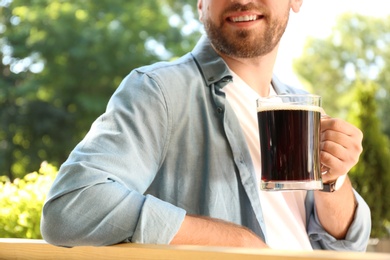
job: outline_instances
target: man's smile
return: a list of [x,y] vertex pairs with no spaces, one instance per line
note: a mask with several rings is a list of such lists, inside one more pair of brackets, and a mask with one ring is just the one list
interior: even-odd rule
[[243,15],[241,16],[229,17],[228,20],[235,23],[238,22],[249,22],[258,20],[262,18],[262,16],[256,15]]

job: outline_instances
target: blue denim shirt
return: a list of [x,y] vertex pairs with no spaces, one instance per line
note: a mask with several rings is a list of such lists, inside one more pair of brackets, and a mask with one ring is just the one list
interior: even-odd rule
[[[63,246],[104,245],[126,242],[166,244],[170,242],[180,227],[186,214],[210,216],[248,227],[264,240],[266,232],[255,174],[249,151],[238,120],[221,89],[233,79],[228,67],[212,48],[207,38],[203,37],[192,52],[173,62],[162,62],[134,70],[126,77],[110,100],[105,113],[97,119],[84,139],[77,145],[61,168],[44,205],[41,224],[42,236],[50,243]],[[364,201],[356,194],[359,205],[357,209],[355,219],[345,240],[338,241],[325,232],[319,223],[314,210],[313,194],[309,191],[306,202],[308,234],[314,248],[345,250],[364,250],[370,233],[370,212]],[[303,91],[283,85],[275,77],[272,83],[278,93],[294,93]]]

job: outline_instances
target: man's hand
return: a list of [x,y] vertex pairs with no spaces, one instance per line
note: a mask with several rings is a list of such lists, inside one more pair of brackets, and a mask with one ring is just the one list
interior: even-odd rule
[[[359,129],[349,123],[339,119],[332,118],[325,116],[321,122],[321,163],[326,174],[322,176],[324,183],[336,180],[339,177],[347,174],[352,167],[357,163],[362,151],[362,144],[363,134]],[[355,210],[357,205],[350,180],[347,177],[340,190],[332,193],[317,191],[315,193],[315,201],[318,217],[322,225],[326,231],[338,239],[343,239],[347,233],[350,225],[353,221]]]
[[361,131],[351,124],[340,119],[331,118],[327,116],[324,116],[321,122],[321,152],[320,156],[323,167],[323,170],[328,171],[322,176],[324,183],[334,180],[343,175],[347,174],[350,170],[358,161],[361,153],[363,149],[362,144],[363,135]]

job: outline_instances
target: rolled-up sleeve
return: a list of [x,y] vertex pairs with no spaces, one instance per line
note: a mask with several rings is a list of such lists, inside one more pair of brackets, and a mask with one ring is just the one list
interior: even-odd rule
[[[125,79],[111,99],[104,114],[95,121],[90,130],[82,142],[73,150],[68,159],[61,167],[57,177],[48,195],[42,212],[41,227],[42,236],[48,242],[56,245],[68,247],[86,245],[102,246],[125,242],[134,242],[166,244],[170,242],[180,227],[186,212],[182,209],[144,193],[157,175],[167,148],[171,126],[169,115],[164,94],[155,82],[145,74],[134,71]],[[153,113],[148,112],[153,108]]]
[[173,235],[176,234],[180,227],[180,226],[184,219],[186,212],[182,209],[174,206],[168,203],[162,201],[152,196],[147,195],[146,200],[142,208],[141,214],[139,218],[135,232],[132,238],[131,242],[138,243],[167,244],[173,239]]
[[[345,239],[339,240],[335,238],[324,230],[320,223],[314,206],[305,207],[311,209],[311,213],[308,220],[308,233],[313,249],[319,249],[343,251],[364,251],[366,250],[371,230],[371,220],[370,209],[362,197],[354,190],[355,197],[357,202],[357,206],[353,220],[346,235]],[[311,196],[308,201],[314,201],[312,192],[307,196]]]

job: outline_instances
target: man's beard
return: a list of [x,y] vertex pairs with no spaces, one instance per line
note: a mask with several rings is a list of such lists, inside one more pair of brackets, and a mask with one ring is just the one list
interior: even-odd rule
[[[273,19],[262,10],[264,17],[262,18],[265,25],[265,29],[262,33],[247,29],[238,29],[233,32],[231,31],[224,30],[223,25],[226,21],[221,18],[221,25],[217,26],[208,16],[204,21],[205,30],[214,48],[219,52],[226,55],[238,58],[253,58],[263,56],[271,52],[278,44],[286,28],[289,17],[289,10],[288,8],[284,16],[278,19]],[[258,10],[251,4],[244,6],[238,4],[229,8],[229,11],[241,11]]]

